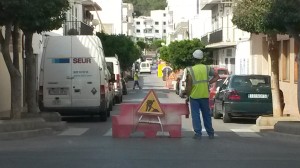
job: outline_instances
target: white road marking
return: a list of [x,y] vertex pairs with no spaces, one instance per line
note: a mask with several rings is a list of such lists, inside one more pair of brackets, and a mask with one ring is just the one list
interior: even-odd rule
[[88,128],[70,128],[66,130],[59,134],[57,135],[64,136],[79,136],[83,134],[90,129]]
[[262,137],[254,131],[250,129],[231,129],[231,131],[235,132],[238,136],[243,137]]

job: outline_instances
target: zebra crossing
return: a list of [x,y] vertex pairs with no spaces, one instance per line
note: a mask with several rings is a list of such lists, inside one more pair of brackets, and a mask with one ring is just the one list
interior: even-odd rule
[[[231,129],[227,132],[229,132],[233,133],[239,137],[246,138],[261,138],[262,136],[258,133],[250,129]],[[69,128],[58,134],[58,136],[84,136],[84,134],[91,130],[90,128]],[[193,131],[190,129],[183,128],[182,131],[182,137],[190,137],[192,134],[193,136]],[[107,137],[111,137],[112,135],[112,130],[111,128],[105,132],[102,136]],[[157,136],[169,136],[169,133],[167,132],[158,132]],[[143,133],[139,132],[136,132],[131,135],[134,137],[144,136],[143,135]],[[203,128],[202,132],[202,136],[208,136],[205,130]],[[215,134],[216,137],[221,137],[221,136],[217,131]]]

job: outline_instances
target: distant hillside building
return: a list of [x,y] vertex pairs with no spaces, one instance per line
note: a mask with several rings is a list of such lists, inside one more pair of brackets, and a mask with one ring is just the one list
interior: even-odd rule
[[167,15],[165,10],[152,10],[150,16],[139,16],[141,17],[134,18],[134,25],[135,31],[133,36],[134,36],[135,41],[143,41],[148,42],[152,41],[156,39],[166,39],[167,31]]

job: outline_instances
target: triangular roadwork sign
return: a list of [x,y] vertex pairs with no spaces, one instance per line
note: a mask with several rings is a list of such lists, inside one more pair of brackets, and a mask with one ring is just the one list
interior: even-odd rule
[[164,113],[160,105],[160,103],[154,91],[154,90],[151,89],[148,93],[139,107],[137,111],[137,113],[145,115],[164,115]]
[[174,72],[172,72],[169,77],[169,79],[174,80],[175,79],[175,75]]

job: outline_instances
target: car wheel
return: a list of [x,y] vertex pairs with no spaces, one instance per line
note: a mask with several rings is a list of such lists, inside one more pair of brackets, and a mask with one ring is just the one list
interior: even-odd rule
[[215,119],[220,119],[221,117],[221,115],[217,113],[216,108],[214,103],[214,106],[212,110],[214,120]]
[[224,123],[230,123],[231,122],[231,118],[227,112],[226,111],[225,107],[223,106],[222,108],[223,120]]

